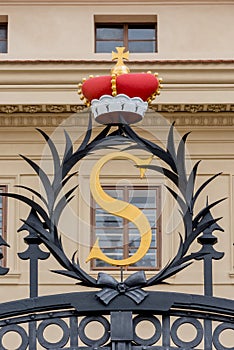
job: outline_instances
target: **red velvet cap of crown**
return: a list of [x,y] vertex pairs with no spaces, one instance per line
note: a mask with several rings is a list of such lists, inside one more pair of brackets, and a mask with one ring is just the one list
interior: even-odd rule
[[153,95],[157,93],[159,86],[159,81],[157,77],[153,74],[147,73],[130,73],[126,74],[122,74],[116,77],[116,86],[115,93],[113,93],[112,76],[103,76],[90,78],[82,84],[82,92],[87,101],[91,101],[94,99],[98,99],[104,95],[108,95],[125,94],[131,98],[136,97],[140,97],[143,101],[147,101]]

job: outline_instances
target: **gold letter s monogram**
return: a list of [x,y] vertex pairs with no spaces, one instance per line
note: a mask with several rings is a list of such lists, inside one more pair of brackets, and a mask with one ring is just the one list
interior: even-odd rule
[[[145,165],[151,163],[152,157],[148,159],[140,159],[126,152],[114,152],[102,157],[94,166],[91,172],[90,179],[90,189],[94,199],[99,205],[103,209],[110,213],[128,220],[135,224],[140,233],[141,239],[140,245],[135,254],[125,259],[117,260],[107,257],[101,250],[97,239],[91,250],[86,262],[92,259],[97,258],[112,265],[119,266],[125,266],[136,263],[138,261],[145,255],[150,247],[152,236],[151,228],[148,220],[141,210],[135,206],[124,201],[113,198],[106,193],[102,188],[100,182],[100,172],[103,166],[111,159],[118,158],[130,159],[138,165]],[[143,178],[146,169],[140,168],[140,174]]]

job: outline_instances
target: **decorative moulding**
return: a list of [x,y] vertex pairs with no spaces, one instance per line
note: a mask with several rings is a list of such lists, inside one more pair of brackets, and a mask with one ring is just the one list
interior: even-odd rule
[[[38,104],[32,105],[2,104],[0,107],[0,127],[54,127],[61,124],[65,120],[72,125],[79,126],[86,126],[87,122],[88,110],[84,105],[74,104]],[[170,122],[176,121],[176,126],[182,126],[207,127],[211,126],[216,127],[225,127],[234,126],[234,104],[153,104],[146,113],[144,120],[141,121],[141,125],[150,126],[156,126],[161,125],[162,119],[157,113],[161,114]]]
[[[40,5],[55,5],[59,6],[70,5],[97,5],[95,4],[101,5],[110,4],[110,0],[1,0],[0,5],[33,5],[31,6]],[[226,4],[233,4],[233,0],[199,0],[201,1],[195,0],[157,0],[159,1],[151,0],[146,0],[143,5],[167,5],[165,6],[172,5],[194,5],[199,4],[197,5],[207,4],[211,5],[212,4],[216,5],[221,4],[221,5]],[[114,5],[131,4],[141,4],[143,0],[130,0],[126,1],[120,0],[116,0]]]
[[[82,104],[0,104],[0,114],[9,114],[22,113],[26,114],[49,113],[77,113],[82,111],[87,108]],[[225,112],[234,113],[234,104],[152,104],[149,108],[149,113],[151,109],[152,110],[158,112],[170,113],[181,112],[185,112],[195,114],[199,112],[203,113],[212,112],[216,113]]]
[[[47,60],[43,59],[39,60],[0,60],[1,89],[15,89],[19,90],[26,87],[33,88],[45,88],[49,85],[61,86],[64,90],[65,86],[77,87],[77,82],[90,75],[97,76],[108,74],[113,64],[110,60],[103,59],[95,60]],[[204,87],[211,89],[217,89],[217,87],[233,89],[234,73],[234,60],[226,59],[228,60],[147,60],[132,60],[130,66],[132,73],[137,73],[150,70],[157,71],[159,75],[163,77],[165,87],[171,84],[175,84],[183,87],[184,83],[187,89],[190,83],[196,88],[200,89]],[[197,84],[202,85],[198,87]]]

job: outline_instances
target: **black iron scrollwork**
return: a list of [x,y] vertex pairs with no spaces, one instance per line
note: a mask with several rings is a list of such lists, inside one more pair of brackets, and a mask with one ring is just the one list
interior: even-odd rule
[[211,177],[206,181],[195,191],[195,184],[198,168],[200,161],[195,164],[190,174],[187,176],[185,161],[185,145],[189,133],[185,134],[180,141],[176,152],[173,132],[174,122],[170,129],[167,142],[167,149],[165,150],[156,144],[140,137],[127,125],[123,126],[127,135],[133,139],[138,144],[166,163],[168,168],[151,165],[140,166],[151,169],[163,174],[177,187],[178,192],[175,192],[170,186],[165,186],[178,203],[184,226],[184,240],[180,234],[180,244],[176,256],[157,274],[148,280],[146,284],[148,286],[154,285],[159,283],[190,265],[193,259],[197,259],[207,253],[203,252],[194,253],[187,255],[189,248],[195,239],[204,231],[216,223],[220,218],[213,219],[209,210],[221,202],[226,198],[220,199],[206,206],[196,215],[194,215],[194,206],[200,194],[211,181],[222,173],[218,173]]
[[[0,266],[0,275],[5,275],[9,272],[9,268],[2,266]],[[0,236],[0,247],[2,246],[9,247],[8,243],[4,240],[2,236]],[[0,259],[1,261],[4,257],[2,251],[0,251]]]
[[[190,174],[186,176],[185,155],[185,145],[188,133],[183,136],[176,151],[173,134],[174,124],[170,128],[166,151],[158,145],[139,136],[129,125],[123,124],[118,125],[114,132],[110,132],[111,125],[107,126],[91,141],[92,127],[90,116],[87,132],[79,148],[75,152],[70,138],[65,130],[66,143],[64,153],[61,161],[55,145],[50,137],[41,130],[38,130],[44,138],[50,149],[53,158],[54,172],[52,182],[40,166],[27,157],[21,156],[33,169],[39,177],[45,191],[46,197],[33,189],[25,186],[17,186],[28,191],[39,199],[43,204],[39,204],[34,200],[22,195],[14,193],[4,193],[0,195],[11,197],[26,203],[33,209],[26,220],[22,220],[27,227],[33,230],[63,268],[63,270],[56,270],[52,272],[76,279],[82,284],[89,287],[102,288],[96,295],[104,304],[108,304],[111,300],[120,294],[124,294],[139,304],[148,294],[141,288],[158,284],[190,265],[193,260],[197,259],[208,252],[188,253],[189,248],[194,240],[204,231],[216,223],[220,218],[215,219],[210,216],[210,209],[220,203],[223,198],[205,206],[198,214],[194,215],[194,206],[200,194],[210,182],[216,178],[219,174],[214,175],[206,181],[195,191],[195,183],[199,161],[195,164]],[[178,191],[166,186],[168,190],[177,202],[179,206],[184,225],[184,236],[180,235],[180,243],[176,256],[159,272],[147,280],[143,272],[136,273],[120,283],[107,274],[100,274],[97,280],[81,269],[76,251],[70,260],[64,250],[58,228],[59,220],[64,209],[74,196],[77,185],[62,195],[63,189],[77,172],[71,172],[74,165],[90,153],[99,147],[112,148],[120,144],[132,147],[141,147],[165,163],[168,167],[163,167],[147,165],[146,167],[161,173],[171,181]]]

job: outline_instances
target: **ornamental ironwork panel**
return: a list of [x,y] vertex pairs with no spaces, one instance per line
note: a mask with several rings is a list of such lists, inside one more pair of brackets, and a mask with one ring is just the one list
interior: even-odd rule
[[[8,334],[17,334],[21,341],[18,350],[55,349],[66,349],[141,350],[150,349],[154,350],[189,349],[221,350],[234,349],[233,345],[227,348],[221,341],[225,330],[234,331],[234,301],[213,297],[212,261],[221,259],[225,253],[215,250],[217,239],[213,232],[223,230],[218,224],[219,219],[212,216],[211,209],[223,201],[221,198],[211,203],[207,200],[203,208],[197,213],[194,208],[197,200],[210,182],[216,179],[219,174],[212,176],[196,189],[196,179],[200,161],[196,163],[190,172],[186,169],[185,158],[185,144],[189,133],[185,134],[176,148],[174,140],[174,123],[170,128],[166,148],[141,137],[126,123],[105,126],[97,136],[92,139],[92,124],[90,116],[87,132],[78,149],[74,151],[72,141],[65,130],[66,146],[61,160],[53,140],[43,131],[39,130],[49,147],[53,159],[54,173],[52,180],[36,162],[22,155],[23,159],[29,164],[38,176],[44,189],[44,196],[33,188],[22,186],[18,186],[28,192],[28,196],[15,193],[1,193],[0,195],[13,198],[29,205],[30,211],[19,230],[28,232],[25,242],[28,246],[26,250],[18,254],[20,259],[29,260],[30,281],[29,285],[30,289],[29,298],[0,304],[0,349],[4,349],[4,337]],[[159,272],[147,279],[144,271],[136,271],[124,280],[122,272],[119,281],[108,273],[100,272],[96,279],[81,267],[76,251],[70,258],[66,255],[59,232],[58,223],[64,209],[74,196],[77,185],[66,191],[67,184],[78,173],[72,170],[74,166],[90,153],[102,148],[108,149],[117,148],[120,144],[124,152],[135,149],[144,149],[151,156],[157,157],[165,164],[161,167],[144,163],[136,164],[142,172],[147,168],[164,175],[172,185],[166,187],[178,205],[183,222],[184,233],[179,235],[180,242],[175,256]],[[42,296],[38,296],[38,272],[39,260],[47,259],[49,255],[53,256],[62,268],[51,272],[74,279],[84,286],[94,288],[98,291]],[[158,285],[190,265],[195,260],[202,260],[204,267],[204,295],[199,295],[150,291],[146,287]],[[149,337],[142,336],[138,330],[146,322],[153,330]],[[103,331],[95,338],[87,332],[90,325],[95,329],[98,324]],[[196,239],[202,247],[198,252],[190,253],[189,249]],[[186,333],[181,335],[181,329],[187,326],[194,330],[189,340]],[[46,331],[53,325],[52,338],[48,338]],[[0,267],[1,275],[8,273],[8,267]],[[94,245],[95,254],[100,254],[100,247]],[[8,245],[1,237],[0,245]],[[41,249],[41,245],[46,246],[48,253]],[[141,239],[145,239],[147,233],[143,231]]]
[[[109,305],[104,307],[96,298],[95,292],[76,292],[78,293],[61,294],[20,300],[2,304],[0,308],[0,349],[6,349],[3,345],[3,338],[7,333],[16,334],[21,338],[21,344],[17,349],[37,349],[39,345],[44,349],[104,349],[159,349],[163,350],[170,349],[215,349],[220,350],[233,349],[233,346],[225,347],[220,339],[225,330],[234,330],[234,316],[233,301],[220,298],[177,293],[159,292],[148,292],[147,298],[138,305],[125,295],[119,295]],[[138,328],[145,322],[153,329],[151,334],[147,337],[140,335]],[[87,333],[87,329],[90,325],[94,327],[101,326],[97,338]],[[180,328],[187,325],[193,328],[192,336],[187,339],[186,333],[181,335]],[[49,337],[44,332],[52,326],[56,326]]]

